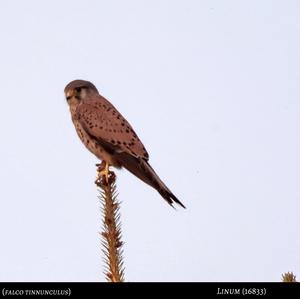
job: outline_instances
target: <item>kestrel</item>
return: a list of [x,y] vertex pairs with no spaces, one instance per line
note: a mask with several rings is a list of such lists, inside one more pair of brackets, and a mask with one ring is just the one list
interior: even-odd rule
[[174,202],[185,208],[185,207],[160,179],[148,162],[149,156],[144,146],[131,126],[127,121],[110,102],[100,95],[96,87],[90,82],[82,80],[76,80],[69,83],[65,88],[64,92],[70,109],[72,119],[78,135],[83,143],[96,157],[105,162],[107,172],[109,166],[113,166],[117,168],[125,168],[140,179],[158,191],[163,198],[172,206]]

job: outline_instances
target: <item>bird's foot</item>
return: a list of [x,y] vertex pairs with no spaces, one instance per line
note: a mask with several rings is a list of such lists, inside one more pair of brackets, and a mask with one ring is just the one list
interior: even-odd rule
[[99,176],[104,177],[102,178],[106,178],[105,179],[108,184],[109,175],[110,171],[109,169],[109,165],[110,164],[106,163],[104,169],[103,169],[99,171]]
[[101,164],[96,164],[97,168],[97,174],[98,174],[96,179],[95,184],[99,186],[99,185],[103,184],[105,185],[112,184],[115,179],[115,175],[114,172],[110,171],[109,168],[109,164],[104,161],[103,160]]
[[101,163],[97,163],[96,165],[97,169],[97,172],[101,172],[106,166],[107,163],[103,160]]

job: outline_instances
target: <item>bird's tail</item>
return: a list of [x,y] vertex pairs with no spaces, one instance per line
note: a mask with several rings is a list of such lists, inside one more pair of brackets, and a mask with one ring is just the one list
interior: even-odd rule
[[185,207],[160,179],[148,162],[142,159],[136,158],[125,153],[120,153],[122,156],[121,160],[124,167],[133,174],[146,183],[158,191],[163,198],[172,206],[174,202],[185,208]]

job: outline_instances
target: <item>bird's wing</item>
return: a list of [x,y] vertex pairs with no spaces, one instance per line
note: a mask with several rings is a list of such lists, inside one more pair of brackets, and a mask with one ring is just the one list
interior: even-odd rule
[[103,141],[113,150],[120,153],[125,152],[138,158],[142,158],[147,161],[149,157],[148,153],[131,126],[122,115],[118,112],[116,108],[105,99],[101,97],[89,100],[87,104],[83,102],[79,104],[76,110],[75,116],[87,133],[100,142]]

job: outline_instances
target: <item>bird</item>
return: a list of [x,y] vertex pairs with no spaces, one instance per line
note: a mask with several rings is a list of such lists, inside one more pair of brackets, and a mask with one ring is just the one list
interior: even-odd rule
[[123,167],[141,180],[155,189],[169,205],[177,204],[184,208],[186,208],[182,202],[175,196],[159,177],[149,163],[149,155],[143,144],[130,124],[114,106],[107,99],[100,95],[94,84],[88,81],[82,80],[74,80],[67,84],[64,90],[65,96],[70,110],[72,121],[79,137],[86,148],[105,164],[104,172],[108,173],[110,165],[118,169]]

